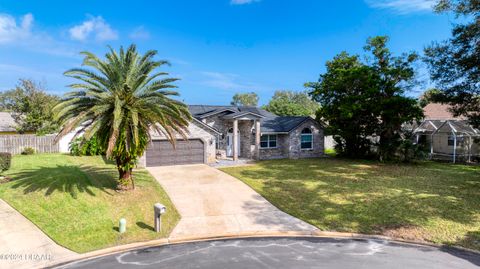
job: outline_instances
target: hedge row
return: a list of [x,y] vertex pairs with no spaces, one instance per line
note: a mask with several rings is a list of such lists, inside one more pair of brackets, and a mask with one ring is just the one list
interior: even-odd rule
[[0,173],[5,171],[9,169],[11,165],[12,154],[4,152],[0,152]]

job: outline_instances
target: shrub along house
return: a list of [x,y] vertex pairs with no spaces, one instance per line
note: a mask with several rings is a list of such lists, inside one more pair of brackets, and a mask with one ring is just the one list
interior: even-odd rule
[[221,106],[193,105],[188,107],[193,117],[189,127],[189,135],[186,140],[179,138],[174,149],[164,136],[152,131],[151,135],[152,139],[144,155],[139,162],[139,166],[153,166],[204,163],[213,163],[220,159],[238,160],[238,158],[263,160],[268,159],[291,158],[308,158],[322,156],[324,151],[324,137],[323,126],[310,117],[290,116],[279,116],[255,107]]

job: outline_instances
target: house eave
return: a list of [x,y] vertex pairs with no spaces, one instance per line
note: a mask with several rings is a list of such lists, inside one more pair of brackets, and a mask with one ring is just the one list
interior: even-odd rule
[[214,128],[201,121],[194,117],[193,116],[193,121],[194,121],[210,130],[216,134],[219,135],[221,135],[221,133]]
[[295,126],[288,131],[288,133],[290,133],[296,129],[301,125],[307,121],[307,120],[311,120],[323,127],[320,123],[316,122],[312,117],[308,116],[305,119],[300,122]]
[[230,115],[227,115],[223,118],[226,119],[238,119],[246,116],[251,115],[255,117],[261,118],[265,118],[265,116],[255,113],[251,112],[244,112],[242,113],[238,113],[240,114],[233,116],[235,117],[227,117]]
[[222,110],[217,110],[207,113],[203,115],[199,115],[198,118],[203,119],[216,115],[220,113],[226,112],[229,111],[234,113],[237,112],[231,109],[220,109]]

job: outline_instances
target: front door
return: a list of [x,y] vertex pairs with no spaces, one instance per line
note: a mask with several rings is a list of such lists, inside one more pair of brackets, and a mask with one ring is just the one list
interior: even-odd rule
[[[227,133],[227,149],[226,151],[227,157],[233,157],[233,133]],[[238,133],[237,146],[238,151],[237,155],[240,156],[240,136]]]

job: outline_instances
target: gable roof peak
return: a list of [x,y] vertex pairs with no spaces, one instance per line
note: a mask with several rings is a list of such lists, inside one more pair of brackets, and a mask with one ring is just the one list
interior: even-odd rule
[[461,116],[455,117],[451,111],[451,106],[447,104],[437,103],[428,103],[423,109],[425,118],[423,119],[428,120],[465,120],[465,116]]

